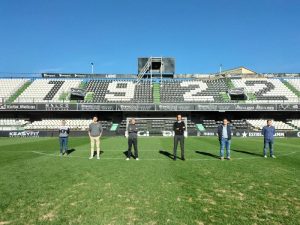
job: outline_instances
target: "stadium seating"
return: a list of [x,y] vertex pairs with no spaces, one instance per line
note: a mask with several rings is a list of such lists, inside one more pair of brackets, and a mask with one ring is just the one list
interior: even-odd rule
[[4,102],[12,95],[21,87],[27,82],[30,80],[28,79],[0,79],[0,102]]
[[[154,119],[146,119],[148,120],[139,119],[136,123],[137,126],[140,131],[148,131],[152,134],[161,134],[162,131],[173,131],[173,125],[175,121],[175,118],[174,120]],[[190,131],[196,131],[196,126],[194,122],[190,120],[187,120],[187,129]],[[125,132],[126,128],[126,120],[122,120],[118,129],[120,133],[121,132]]]
[[244,78],[240,79],[231,79],[231,81],[235,87],[239,88],[243,88],[245,89],[247,93],[251,93],[255,95],[255,99],[249,100],[245,102],[253,102],[253,101],[261,103],[263,102],[267,102],[276,103],[284,101],[289,102],[298,102],[299,98],[287,87],[284,84],[280,79],[274,79],[258,78],[252,79],[254,78]]
[[10,118],[6,118],[4,119],[0,119],[0,130],[5,131],[15,130],[19,130],[23,129],[24,125],[28,123],[29,122],[24,119],[16,119]]
[[[246,122],[250,124],[253,128],[259,129],[261,130],[266,124],[266,120],[258,119],[247,119]],[[294,128],[288,124],[285,123],[281,121],[273,121],[272,125],[276,128],[274,129],[281,130],[294,130]]]
[[290,83],[290,84],[300,92],[300,79],[286,79],[284,80]]
[[[61,125],[61,119],[44,119],[40,121],[35,121],[32,123],[26,125],[25,128],[25,129],[30,130],[58,130]],[[65,120],[67,126],[68,126],[73,130],[87,130],[89,126],[89,125],[92,121],[89,119],[69,119]],[[103,129],[108,129],[111,127],[112,123],[113,122],[104,121],[100,121],[102,125]]]
[[[76,88],[80,85],[81,81],[82,80],[62,79],[37,79],[32,82],[32,84],[14,101],[17,102],[23,103],[36,102],[62,102],[61,96],[65,93],[69,93],[71,88]],[[64,101],[69,101],[66,99],[64,99]]]
[[[250,127],[248,123],[246,121],[242,119],[243,120],[231,120],[230,122],[231,127],[232,125],[232,129],[248,129]],[[203,120],[203,126],[207,129],[217,129],[217,127],[223,123],[223,121],[207,120]]]
[[161,99],[160,97],[162,103],[167,103],[182,102],[186,103],[205,102],[223,102],[221,95],[220,97],[220,92],[226,92],[228,89],[226,82],[222,78],[217,80],[187,80],[189,81],[172,80],[164,81],[161,90],[160,95],[161,93]]
[[86,90],[88,92],[93,92],[93,98],[91,102],[106,103],[152,103],[153,101],[152,94],[151,85],[150,81],[141,81],[138,85],[136,81],[120,80],[116,81],[110,80],[90,80],[87,85]]
[[[234,103],[238,101],[231,101],[226,94],[233,85],[236,88],[244,88],[250,100],[242,101],[248,103],[266,103],[299,102],[299,98],[296,92],[300,93],[300,79],[288,78],[290,79],[260,78],[221,78],[219,79],[191,79],[187,80],[177,79],[166,79],[162,81],[161,85],[157,85],[158,103],[229,103]],[[122,79],[90,79],[86,84],[85,90],[88,94],[88,98],[80,102],[93,103],[153,103],[153,93],[150,80],[142,80],[138,84],[136,80]],[[75,79],[47,79],[35,79],[16,99],[14,103],[42,103],[51,102],[49,103],[69,102],[70,88],[78,88],[83,80]],[[4,102],[18,90],[30,79],[0,79],[0,102]]]
[[293,120],[288,120],[288,124],[291,124],[289,125],[296,127],[294,128],[300,129],[300,119],[291,119]]

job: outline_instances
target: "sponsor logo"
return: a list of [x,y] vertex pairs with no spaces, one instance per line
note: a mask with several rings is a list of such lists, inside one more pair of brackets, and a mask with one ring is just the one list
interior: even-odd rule
[[69,110],[69,104],[45,104],[45,109],[48,111],[65,111]]
[[149,131],[138,131],[137,134],[137,136],[149,136]]
[[168,137],[174,136],[174,132],[172,131],[162,131],[162,135]]
[[[242,136],[243,138],[248,137],[263,137],[263,135],[259,132],[248,132],[248,133],[244,131],[242,134]],[[285,137],[285,133],[283,132],[276,132],[274,136],[277,137]],[[238,136],[237,134],[236,132],[236,136]]]
[[9,137],[39,137],[39,131],[23,131],[21,132],[15,131],[13,132],[9,132]]

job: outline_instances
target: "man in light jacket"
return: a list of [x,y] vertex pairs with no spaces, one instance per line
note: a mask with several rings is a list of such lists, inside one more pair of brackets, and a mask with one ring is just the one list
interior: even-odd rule
[[97,159],[100,159],[100,138],[102,134],[103,130],[101,123],[98,122],[98,117],[96,116],[93,117],[93,121],[94,122],[90,123],[88,133],[90,138],[91,144],[91,154],[89,159],[93,159],[94,153],[94,147],[96,143],[97,156]]

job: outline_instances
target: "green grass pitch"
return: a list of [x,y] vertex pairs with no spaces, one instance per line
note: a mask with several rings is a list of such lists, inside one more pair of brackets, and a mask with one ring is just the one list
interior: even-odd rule
[[232,161],[221,161],[217,159],[219,146],[216,137],[190,137],[186,139],[186,161],[174,161],[168,157],[168,153],[172,154],[172,138],[154,137],[139,139],[140,161],[126,161],[124,153],[127,147],[127,140],[123,137],[105,137],[101,139],[101,160],[89,160],[90,147],[88,137],[74,138],[69,139],[69,148],[76,149],[68,157],[59,157],[58,138],[0,138],[0,224],[120,224],[163,224],[188,224],[239,224],[300,224],[300,139],[292,138],[275,139],[275,149],[276,159],[262,157],[262,138],[234,138],[232,142]]

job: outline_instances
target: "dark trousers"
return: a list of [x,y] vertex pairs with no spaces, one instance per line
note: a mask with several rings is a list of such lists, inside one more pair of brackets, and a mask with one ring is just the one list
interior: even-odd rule
[[131,137],[129,137],[128,140],[128,153],[127,157],[130,158],[132,154],[131,148],[132,150],[132,144],[134,147],[134,154],[135,158],[138,158],[138,153],[137,142],[137,138]]
[[178,142],[180,142],[181,152],[181,157],[183,160],[184,156],[184,135],[175,135],[174,138],[174,159],[176,159],[177,155],[177,150]]

